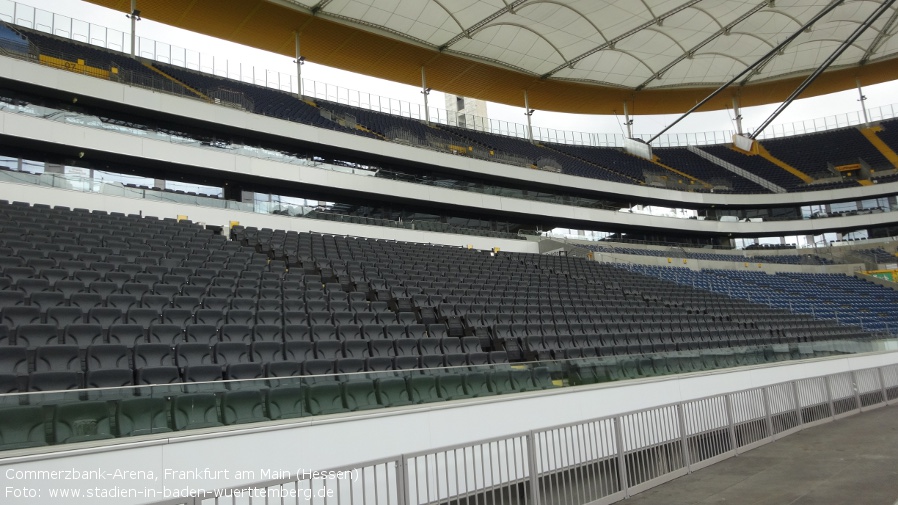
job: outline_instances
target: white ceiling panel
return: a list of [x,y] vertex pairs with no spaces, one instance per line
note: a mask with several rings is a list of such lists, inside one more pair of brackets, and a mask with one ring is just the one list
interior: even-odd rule
[[[429,45],[438,50],[552,79],[576,80],[637,89],[691,87],[718,84],[746,68],[828,6],[830,0],[376,0],[335,0],[323,4],[322,13],[370,27],[379,27],[394,36]],[[846,0],[769,61],[752,79],[775,80],[813,71],[882,3],[874,1]],[[834,65],[841,67],[859,65],[865,58],[874,61],[898,56],[898,43],[895,38],[898,15],[894,6],[881,16]],[[867,55],[874,43],[876,50]]]

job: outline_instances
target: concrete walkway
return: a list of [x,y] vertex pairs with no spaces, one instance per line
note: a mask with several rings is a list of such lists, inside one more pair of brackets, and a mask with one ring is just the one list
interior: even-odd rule
[[753,504],[838,505],[852,504],[875,505],[898,505],[898,405],[859,414],[802,431],[634,496],[622,503],[630,505]]

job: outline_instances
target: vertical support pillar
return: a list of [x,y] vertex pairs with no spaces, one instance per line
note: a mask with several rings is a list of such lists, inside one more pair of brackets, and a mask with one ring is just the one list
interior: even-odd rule
[[733,98],[733,109],[735,117],[737,134],[739,135],[743,135],[743,128],[742,121],[743,117],[741,113],[741,106],[739,98],[735,95]]
[[137,8],[137,0],[131,0],[131,10],[129,15],[131,22],[131,49],[130,53],[132,58],[136,56],[136,30],[137,14],[136,16]]
[[430,123],[428,97],[430,90],[427,86],[426,79],[426,71],[424,66],[422,66],[421,69],[422,89],[422,93],[424,97],[424,112],[425,120],[429,125]]
[[297,71],[297,78],[298,84],[297,88],[298,98],[302,99],[304,94],[303,90],[302,73],[302,66],[304,62],[304,58],[301,56],[300,43],[300,31],[294,32],[295,40],[295,60]]
[[528,140],[533,144],[533,135],[531,117],[534,111],[534,110],[529,108],[529,100],[527,90],[524,90],[524,94],[525,114],[527,118],[527,130]]
[[859,100],[863,114],[864,122],[864,126],[869,126],[869,119],[867,110],[865,105],[866,97],[863,93],[861,83],[859,78],[856,78],[856,82],[859,95]]
[[623,103],[623,108],[625,119],[625,123],[627,131],[627,138],[633,138],[633,132],[632,130],[633,122],[630,118],[627,102],[625,100]]

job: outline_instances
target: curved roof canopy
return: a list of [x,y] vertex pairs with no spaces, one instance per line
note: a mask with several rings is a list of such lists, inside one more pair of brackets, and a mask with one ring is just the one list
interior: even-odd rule
[[[521,106],[526,88],[532,108],[569,112],[609,114],[628,99],[639,114],[683,112],[768,52],[830,4],[833,0],[190,0],[136,0],[142,17],[293,57],[295,32],[300,32],[302,55],[310,61],[417,86],[424,66],[429,87],[450,93]],[[705,110],[725,108],[737,93],[743,106],[780,102],[815,69],[883,2],[871,0],[841,0],[840,5],[746,78],[706,106]],[[817,95],[854,87],[858,77],[864,85],[898,79],[898,9],[894,5],[848,48],[803,96]],[[131,0],[86,0],[128,13]]]

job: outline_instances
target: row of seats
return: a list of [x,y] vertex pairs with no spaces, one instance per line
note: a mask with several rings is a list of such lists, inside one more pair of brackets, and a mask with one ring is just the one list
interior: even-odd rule
[[701,372],[711,370],[803,359],[832,356],[842,353],[830,342],[811,345],[799,346],[776,345],[763,348],[748,348],[737,351],[723,349],[691,355],[687,353],[679,356],[667,355],[645,356],[632,356],[617,358],[613,361],[600,361],[588,360],[572,362],[569,373],[569,380],[572,385],[582,385],[666,375]]
[[248,423],[407,405],[546,389],[553,387],[546,368],[534,368],[460,374],[389,376],[376,379],[352,378],[336,381],[321,381],[303,385],[277,384],[273,387],[212,392],[165,393],[147,397],[137,397],[106,401],[95,399],[78,402],[64,402],[54,405],[20,405],[0,407],[0,451],[161,433]]
[[659,156],[661,162],[713,186],[716,193],[724,192],[745,194],[758,193],[769,193],[768,189],[753,181],[734,173],[725,170],[686,148],[660,148],[653,150],[653,154]]
[[[84,253],[50,252],[47,257],[25,258],[28,251],[11,252],[10,248],[0,249],[4,257],[0,264],[5,276],[14,281],[26,279],[46,280],[51,288],[57,281],[79,281],[86,286],[96,282],[108,282],[117,284],[119,288],[126,283],[137,283],[149,285],[160,283],[209,287],[213,278],[221,279],[214,286],[241,287],[281,287],[280,277],[262,279],[263,274],[277,271],[265,257],[261,264],[251,264],[233,259],[226,265],[213,259],[182,259],[174,258],[159,260],[148,257],[139,257],[132,261],[126,256],[103,255],[99,253]],[[69,255],[79,259],[62,259],[62,255]],[[95,251],[100,248],[91,248]]]
[[[814,178],[824,178],[836,175],[828,166],[836,166],[862,163],[875,170],[882,170],[895,168],[885,157],[861,132],[856,126],[796,136],[764,140],[763,144],[772,155]],[[781,169],[781,173],[788,173]]]
[[684,249],[670,250],[647,249],[599,244],[589,244],[584,247],[593,251],[603,253],[622,254],[673,258],[750,263],[804,264],[813,264],[818,265],[833,264],[833,261],[815,254],[767,255],[759,255],[747,256],[742,254],[724,253],[691,252]]
[[25,37],[17,33],[5,24],[0,22],[0,49],[7,51],[12,51],[23,54],[28,54],[30,50],[29,42]]
[[[324,312],[341,312],[383,314],[390,312],[387,301],[367,302],[365,293],[357,292],[358,298],[323,297],[320,291],[311,291],[264,289],[238,288],[238,292],[216,291],[199,296],[179,294],[176,286],[158,284],[151,290],[144,285],[125,286],[122,292],[104,290],[106,283],[101,286],[93,285],[88,290],[68,289],[68,284],[57,286],[47,291],[27,291],[23,289],[0,288],[0,309],[14,307],[32,307],[45,314],[54,309],[72,308],[80,310],[84,313],[101,308],[113,308],[125,312],[134,308],[154,308],[160,311],[168,309],[197,311],[202,310],[215,310],[222,312],[233,310],[301,312],[305,313]],[[450,297],[444,296],[415,295],[414,300],[418,306],[434,306],[440,304]],[[26,283],[16,283],[21,288]],[[313,292],[318,296],[310,296]]]
[[[152,334],[163,335],[173,326],[172,341],[191,340],[247,340],[251,330],[258,327],[261,335],[272,334],[279,340],[282,333],[287,340],[301,339],[374,338],[385,333],[389,339],[408,334],[413,338],[445,335],[448,330],[444,323],[419,324],[413,312],[339,312],[319,311],[313,312],[295,311],[230,309],[202,309],[194,310],[179,308],[139,307],[123,310],[117,307],[95,307],[85,311],[80,307],[52,307],[44,313],[36,306],[13,306],[0,309],[0,346],[6,337],[11,345],[26,345],[16,339],[28,340],[35,344],[52,343],[71,343],[83,346],[93,343],[134,342],[149,333],[151,339],[158,340]],[[479,313],[476,321],[486,321],[490,327],[499,319],[488,313],[482,317]],[[544,316],[545,324],[553,324],[553,315]],[[134,332],[130,325],[140,326],[141,332]],[[566,324],[560,315],[558,325]],[[514,319],[507,314],[509,323]],[[473,324],[475,317],[468,317]]]
[[808,274],[786,273],[771,275],[765,273],[715,269],[692,271],[684,268],[629,265],[630,269],[688,286],[697,287],[736,298],[740,298],[788,310],[794,314],[801,314],[815,318],[814,322],[801,325],[800,331],[811,334],[828,331],[820,327],[831,321],[843,327],[848,335],[856,333],[861,329],[877,332],[892,333],[898,326],[898,317],[893,316],[888,306],[898,300],[894,290],[843,274]]
[[[386,366],[387,361],[364,361],[370,359],[412,357],[421,368],[472,365],[507,362],[507,354],[501,351],[483,352],[480,339],[473,337],[460,338],[402,338],[367,341],[357,340],[290,341],[285,343],[275,341],[205,343],[198,342],[137,344],[133,346],[110,344],[91,345],[84,349],[71,345],[45,345],[29,350],[23,347],[9,347],[0,358],[0,369],[19,376],[32,372],[63,371],[81,372],[113,369],[138,371],[146,367],[177,366],[183,369],[193,366],[215,364],[220,372],[232,365],[255,364],[262,374],[262,364],[286,361],[301,364],[317,361],[344,360],[342,364],[331,369],[341,372],[371,370]],[[795,336],[759,330],[747,331],[737,338],[716,332],[693,334],[689,329],[676,332],[645,334],[547,336],[519,334],[512,331],[496,332],[496,338],[514,342],[534,359],[549,360],[588,358],[604,355],[632,355],[676,351],[787,343],[795,341]],[[801,341],[836,339],[845,336],[808,334]]]
[[[9,282],[0,292],[0,337],[13,356],[0,372],[13,376],[19,390],[46,390],[46,373],[72,374],[57,386],[146,384],[151,381],[213,381],[236,377],[235,370],[251,378],[286,372],[309,375],[395,369],[469,366],[535,359],[567,360],[644,353],[792,343],[847,336],[832,324],[716,295],[687,286],[640,275],[615,266],[575,259],[528,254],[492,254],[460,248],[240,227],[231,230],[234,241],[214,239],[189,223],[0,203],[0,216],[17,222],[24,232],[13,246],[35,262],[55,251],[38,247],[41,231],[74,215],[91,220],[99,231],[91,251],[110,245],[95,262],[142,245],[141,255],[159,249],[172,264],[145,267],[143,273],[121,271],[128,263],[118,259],[91,281],[34,278],[45,271],[19,264],[4,266],[0,278]],[[115,243],[116,223],[124,218],[138,230],[146,219],[155,232]],[[185,235],[205,238],[188,252],[165,250],[159,240]],[[69,283],[87,291],[67,292]],[[167,273],[146,271],[165,268]]]
[[253,109],[246,111],[285,120],[376,139],[376,135],[349,127],[343,127],[339,123],[325,119],[315,107],[299,99],[293,94],[264,87],[214,76],[163,63],[153,62],[154,67],[208,96],[216,96],[216,92],[222,91],[249,99]]
[[865,249],[857,249],[853,251],[855,253],[874,263],[891,263],[898,262],[898,258],[896,258],[896,254],[887,251],[881,247]]
[[[167,343],[140,343],[133,345],[109,344],[97,344],[82,348],[72,345],[45,345],[30,349],[23,347],[4,347],[0,360],[0,367],[5,373],[24,374],[31,371],[85,371],[103,369],[135,369],[145,366],[191,365],[216,363],[222,366],[248,362],[306,361],[313,359],[365,359],[370,357],[433,356],[449,360],[454,365],[487,363],[506,358],[502,352],[484,353],[477,337],[461,338],[403,338],[368,341],[360,340],[339,341],[329,340],[315,342],[299,341],[220,342],[213,344],[197,342]],[[596,337],[594,342],[586,345],[603,346]],[[560,340],[551,340],[553,348],[558,348]]]
[[[748,172],[787,190],[791,191],[803,185],[804,181],[800,178],[777,165],[762,156],[750,154],[727,145],[708,145],[698,148],[714,156],[745,170]],[[753,192],[769,192],[767,189],[752,191]],[[767,146],[769,141],[765,141],[763,145]],[[718,171],[725,171],[721,167]]]
[[[252,380],[273,377],[321,377],[332,380],[340,374],[413,370],[450,371],[469,366],[508,365],[507,355],[502,351],[450,354],[413,354],[395,355],[393,351],[373,357],[354,358],[335,353],[322,354],[288,346],[254,345],[251,351],[247,349],[191,349],[188,343],[173,349],[152,344],[142,344],[133,349],[133,367],[128,363],[130,352],[111,354],[106,348],[88,356],[87,367],[119,367],[81,370],[78,354],[72,355],[65,349],[44,349],[35,356],[37,370],[25,373],[0,373],[0,394],[23,392],[49,392],[87,389],[105,391],[109,388],[186,383],[214,383],[218,381],[238,381],[227,383],[230,388],[255,388],[258,384]],[[28,363],[16,356],[9,356],[3,360],[7,362],[18,359],[22,364],[18,369],[24,369]],[[46,401],[47,396],[29,397],[34,402]],[[260,361],[246,361],[245,356],[235,354],[242,352]],[[112,395],[121,395],[120,390],[112,389]],[[136,394],[140,390],[125,390]]]

